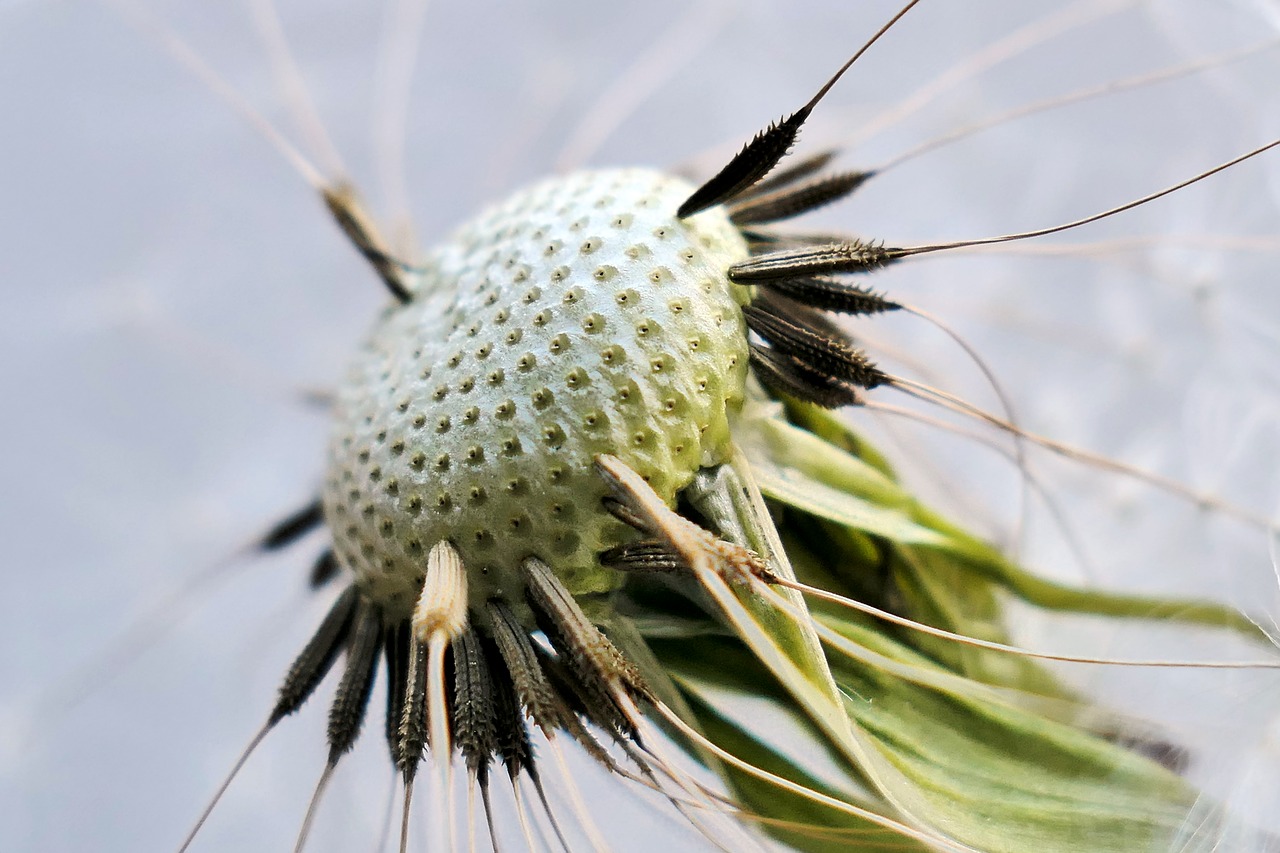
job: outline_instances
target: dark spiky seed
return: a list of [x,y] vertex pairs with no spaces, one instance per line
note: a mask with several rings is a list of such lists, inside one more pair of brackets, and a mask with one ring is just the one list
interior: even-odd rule
[[[870,48],[893,24],[916,3],[912,2],[885,25],[830,77],[805,105],[781,122],[757,134],[720,172],[691,195],[680,207],[676,215],[682,219],[740,195],[761,181],[791,148],[803,124],[816,106],[866,50]],[[796,179],[790,176],[785,180]]]
[[742,225],[774,222],[795,217],[850,195],[870,177],[870,173],[860,172],[846,172],[820,178],[797,186],[789,186],[769,193],[757,194],[733,204],[730,208],[730,218],[735,224]]
[[411,635],[402,716],[399,727],[399,764],[405,783],[412,782],[428,741],[427,703],[426,694],[427,668],[427,644],[418,641]]
[[630,728],[622,717],[613,712],[608,717],[593,717],[590,709],[592,688],[601,686],[595,682],[591,684],[583,683],[567,665],[564,658],[554,656],[538,645],[535,650],[542,670],[553,690],[569,711],[566,715],[563,728],[588,754],[606,768],[612,770],[617,766],[612,757],[579,719],[586,719],[599,728],[610,733],[615,740],[623,740],[631,734]]
[[514,613],[506,604],[498,600],[489,602],[488,613],[493,639],[517,696],[535,723],[547,733],[562,726],[567,712],[544,676],[530,638]]
[[606,511],[625,524],[643,532],[650,532],[646,524],[630,507],[613,497],[606,496],[601,502]]
[[359,598],[359,594],[354,586],[349,586],[341,593],[316,631],[292,664],[280,688],[277,702],[269,718],[272,725],[301,706],[324,678],[334,662],[348,635]]
[[479,634],[471,627],[452,641],[454,672],[453,739],[460,749],[469,769],[477,773],[487,765],[497,750],[497,721],[494,693],[493,680]]
[[790,396],[827,408],[837,408],[848,405],[858,405],[862,402],[856,386],[816,373],[788,356],[778,353],[764,345],[752,345],[750,352],[751,364],[762,384],[777,394]]
[[835,158],[839,152],[832,149],[811,155],[775,172],[739,195],[742,202],[791,185],[823,171]]
[[808,276],[796,278],[775,279],[760,283],[771,291],[814,308],[848,314],[866,315],[899,309],[901,306],[870,289],[843,281],[823,276]]
[[834,340],[843,341],[852,346],[848,332],[826,313],[787,297],[766,286],[762,286],[757,290],[756,297],[753,301],[756,308],[800,326],[804,327],[815,334]]
[[[608,731],[619,732],[627,730],[627,723],[614,699],[607,679],[597,671],[591,668],[581,656],[575,653],[573,643],[567,638],[565,629],[546,613],[529,602],[533,608],[536,624],[556,651],[556,666],[551,666],[549,660],[540,654],[543,669],[548,675],[556,693],[563,698],[574,713]],[[561,673],[560,679],[552,677],[557,665]],[[577,719],[571,713],[564,723]]]
[[757,256],[729,267],[729,278],[735,282],[746,283],[819,274],[868,272],[882,267],[902,256],[900,250],[855,240],[808,248],[788,249]]
[[[497,723],[497,752],[507,769],[510,778],[514,781],[522,769],[531,765],[531,751],[526,724],[512,680],[499,677],[494,678],[494,706]],[[491,649],[490,670],[495,673],[502,672],[503,660],[493,654]]]
[[766,228],[743,228],[740,233],[747,242],[752,256],[757,256],[786,249],[809,248],[828,245],[849,240],[849,235],[839,235],[828,233],[807,232],[799,233],[790,231],[784,232],[773,231]]
[[334,579],[339,574],[341,567],[333,551],[327,549],[317,559],[313,565],[308,580],[310,588],[319,589]]
[[383,648],[387,675],[387,702],[385,724],[385,734],[393,763],[397,767],[403,764],[399,731],[403,715],[407,687],[411,637],[410,622],[406,620],[386,629]]
[[324,203],[339,226],[360,254],[368,260],[391,293],[399,303],[406,304],[411,301],[412,295],[406,283],[406,274],[414,272],[412,268],[394,258],[386,249],[372,221],[362,209],[351,186],[340,185],[335,187],[326,187],[321,192]]
[[323,508],[321,500],[317,499],[278,522],[262,537],[258,544],[259,549],[265,551],[279,550],[290,545],[323,523]]
[[616,570],[627,572],[656,573],[679,573],[689,571],[689,565],[658,540],[642,540],[613,548],[603,553],[600,558],[602,563]]
[[772,345],[778,352],[791,356],[814,372],[845,380],[867,389],[873,388],[887,381],[888,377],[843,338],[829,337],[789,318],[785,318],[752,304],[743,308],[749,327]]
[[529,557],[522,563],[529,585],[529,592],[534,601],[561,629],[575,656],[579,657],[593,670],[611,681],[615,680],[628,687],[640,688],[642,683],[638,673],[626,659],[587,617],[573,597],[548,565],[535,557]]
[[677,216],[683,219],[733,198],[762,179],[792,147],[801,127],[811,112],[813,105],[806,105],[797,112],[759,132],[713,177],[696,190],[677,210]]
[[331,763],[351,749],[360,730],[368,705],[382,639],[381,615],[377,607],[362,600],[357,608],[353,622],[345,669],[330,710],[328,733]]
[[639,674],[631,664],[586,616],[549,567],[532,556],[522,563],[528,582],[528,596],[539,625],[563,659],[573,677],[572,686],[583,699],[588,719],[613,731],[630,736],[631,727],[613,695],[616,688],[625,688],[642,695],[648,694]]

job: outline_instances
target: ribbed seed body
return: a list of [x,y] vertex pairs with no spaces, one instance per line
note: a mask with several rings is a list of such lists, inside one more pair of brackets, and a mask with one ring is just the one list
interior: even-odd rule
[[677,178],[633,169],[579,173],[537,185],[478,216],[430,256],[412,302],[387,308],[339,392],[323,505],[341,562],[354,571],[365,594],[407,616],[420,588],[429,549],[443,538],[453,542],[466,564],[473,607],[498,594],[516,603],[523,601],[519,562],[532,554],[550,565],[573,594],[609,591],[616,583],[615,572],[598,567],[597,554],[627,538],[625,529],[599,507],[605,489],[591,466],[597,453],[614,454],[640,473],[669,502],[700,467],[723,461],[729,444],[728,416],[742,401],[748,358],[741,308],[748,289],[728,282],[724,271],[747,256],[746,244],[720,208],[680,222],[674,212],[694,188]]

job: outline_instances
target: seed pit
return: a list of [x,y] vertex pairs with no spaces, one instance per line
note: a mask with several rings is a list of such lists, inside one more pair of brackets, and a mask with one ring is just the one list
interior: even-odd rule
[[544,442],[550,447],[554,449],[560,447],[564,442],[566,438],[565,434],[562,428],[558,425],[553,424],[543,429],[543,434]]
[[566,531],[556,534],[554,540],[553,547],[558,554],[563,555],[567,555],[571,554],[577,550],[580,542],[580,538],[577,533],[570,531]]

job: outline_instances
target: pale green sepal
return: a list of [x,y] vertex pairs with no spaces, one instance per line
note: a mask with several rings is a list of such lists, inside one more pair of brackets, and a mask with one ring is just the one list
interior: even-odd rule
[[[1180,778],[1149,759],[1069,725],[1058,723],[1010,704],[949,691],[945,694],[873,668],[833,658],[833,670],[846,695],[846,709],[882,752],[906,776],[929,805],[928,819],[953,837],[992,853],[1021,853],[1025,851],[1115,853],[1163,849],[1186,818],[1195,796]],[[903,664],[928,669],[937,665],[869,630],[824,614],[822,621],[855,642],[873,644]]]

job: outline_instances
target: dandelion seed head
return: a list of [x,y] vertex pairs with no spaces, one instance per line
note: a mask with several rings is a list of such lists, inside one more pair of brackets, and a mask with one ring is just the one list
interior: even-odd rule
[[[453,541],[470,570],[473,608],[496,596],[522,601],[519,562],[532,554],[551,563],[573,594],[610,591],[620,576],[600,566],[595,555],[621,541],[623,526],[597,508],[605,489],[590,465],[597,453],[615,454],[640,473],[669,502],[702,467],[725,461],[729,444],[729,415],[743,400],[748,348],[740,306],[750,289],[730,283],[723,272],[748,255],[745,241],[721,209],[681,222],[673,214],[692,186],[656,172],[633,169],[577,173],[537,185],[482,213],[431,254],[412,302],[390,308],[377,323],[338,396],[324,504],[341,561],[355,571],[364,592],[393,610],[408,613],[421,585],[424,548],[444,539]],[[448,429],[422,430],[417,424],[450,424]]]

